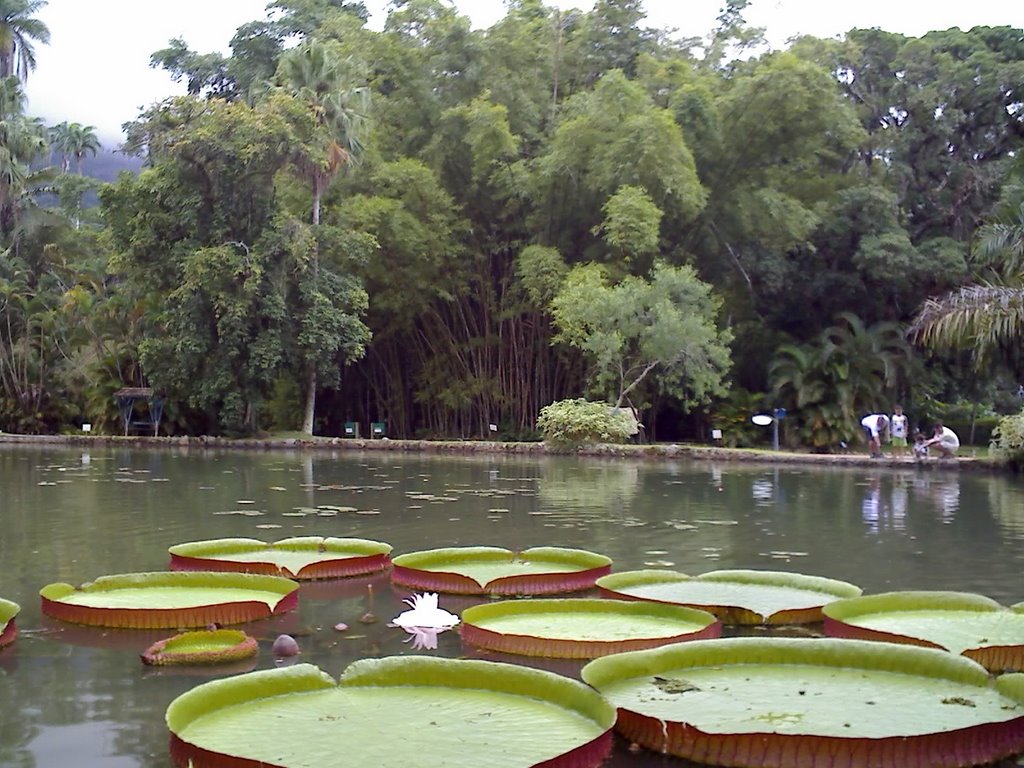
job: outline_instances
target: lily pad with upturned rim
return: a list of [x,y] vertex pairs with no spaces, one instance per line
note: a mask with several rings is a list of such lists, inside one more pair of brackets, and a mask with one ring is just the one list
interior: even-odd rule
[[271,543],[249,538],[228,538],[184,543],[169,547],[171,569],[179,570],[229,571],[283,576],[301,580],[325,579],[357,576],[386,570],[390,565],[391,545],[382,542],[363,539],[307,536],[287,538]]
[[291,768],[331,768],[343,754],[345,764],[397,768],[426,763],[454,768],[469,768],[498,762],[505,768],[585,768],[599,765],[609,752],[616,710],[588,686],[554,674],[508,664],[411,656],[364,660],[353,663],[336,684],[331,677],[309,664],[247,674],[198,686],[172,701],[165,716],[171,735],[171,753],[176,765],[231,766],[287,766]]
[[16,615],[20,612],[20,607],[18,604],[8,600],[0,598],[0,648],[13,643],[17,634],[17,630],[15,620]]
[[740,625],[813,623],[822,621],[821,607],[838,599],[856,597],[861,594],[861,588],[843,581],[802,574],[776,571],[742,570],[722,570],[709,572],[693,577],[671,570],[639,570],[608,575],[596,581],[604,596],[620,599],[641,600],[689,606],[714,613],[726,624]]
[[824,608],[826,634],[831,636],[906,643],[942,649],[971,658],[993,672],[1024,671],[1024,604],[1008,609],[985,596],[969,593],[941,591],[903,591],[872,595],[834,602]]
[[1024,751],[1024,674],[1005,675],[992,684],[983,666],[936,649],[856,640],[757,638],[736,638],[679,644],[601,658],[586,664],[581,676],[619,708],[616,730],[632,741],[653,750],[709,765],[755,768],[952,768],[992,762]]
[[537,547],[518,552],[496,547],[465,547],[427,550],[399,555],[393,559],[392,579],[394,583],[417,590],[465,594],[524,595],[555,594],[585,590],[593,587],[596,579],[610,572],[611,560],[606,556],[582,550],[553,547]]
[[298,583],[284,578],[252,574],[200,572],[151,572],[103,576],[78,588],[65,583],[51,583],[40,591],[43,614],[82,625],[142,629],[202,627],[212,624],[236,624],[264,618],[294,609],[298,600]]
[[720,637],[721,623],[710,613],[680,606],[632,601],[593,599],[536,599],[505,601],[479,605],[463,611],[460,632],[463,642],[493,651],[540,657],[582,659],[660,646],[669,643]]
[[146,665],[159,666],[213,664],[233,663],[254,657],[258,652],[258,643],[254,638],[239,630],[220,629],[214,630],[185,632],[156,642],[140,655]]

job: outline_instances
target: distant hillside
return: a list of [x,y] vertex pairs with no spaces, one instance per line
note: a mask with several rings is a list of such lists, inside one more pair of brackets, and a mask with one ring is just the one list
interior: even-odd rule
[[111,182],[115,180],[120,172],[128,170],[133,173],[138,173],[143,164],[143,159],[139,157],[128,156],[117,151],[103,147],[95,157],[89,156],[83,159],[82,174],[106,182]]

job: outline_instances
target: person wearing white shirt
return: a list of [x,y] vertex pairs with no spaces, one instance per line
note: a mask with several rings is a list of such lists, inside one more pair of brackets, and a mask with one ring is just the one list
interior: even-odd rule
[[889,424],[889,417],[883,414],[871,414],[861,419],[861,424],[864,430],[868,442],[869,454],[872,458],[877,458],[882,457],[881,441],[883,433],[887,431]]
[[958,437],[954,431],[939,422],[935,424],[933,437],[923,444],[928,447],[934,446],[943,458],[953,458],[960,446],[960,442]]

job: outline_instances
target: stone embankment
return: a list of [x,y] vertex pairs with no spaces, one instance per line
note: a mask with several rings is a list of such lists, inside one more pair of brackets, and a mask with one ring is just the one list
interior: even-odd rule
[[[180,437],[69,435],[47,436],[0,433],[0,444],[44,444],[80,447],[99,446],[233,450],[307,450],[360,451],[465,455],[499,454],[537,456],[565,454],[539,442],[455,441],[336,438],[321,437],[303,438],[266,437],[260,438]],[[984,470],[999,470],[1000,466],[991,460],[965,456],[952,459],[899,457],[872,458],[860,453],[825,454],[753,449],[737,449],[703,445],[659,443],[655,444],[606,444],[587,446],[572,453],[581,456],[655,460],[678,459],[707,461],[850,467],[927,468]]]

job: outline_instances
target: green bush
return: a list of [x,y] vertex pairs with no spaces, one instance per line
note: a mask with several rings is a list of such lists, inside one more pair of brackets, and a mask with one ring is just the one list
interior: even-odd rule
[[990,447],[992,455],[998,460],[1018,470],[1024,467],[1024,412],[1001,418],[998,425],[993,431],[993,437]]
[[545,441],[560,449],[573,449],[589,444],[626,442],[636,431],[636,424],[623,412],[613,412],[613,406],[603,402],[592,402],[581,398],[555,402],[541,409],[537,425]]

